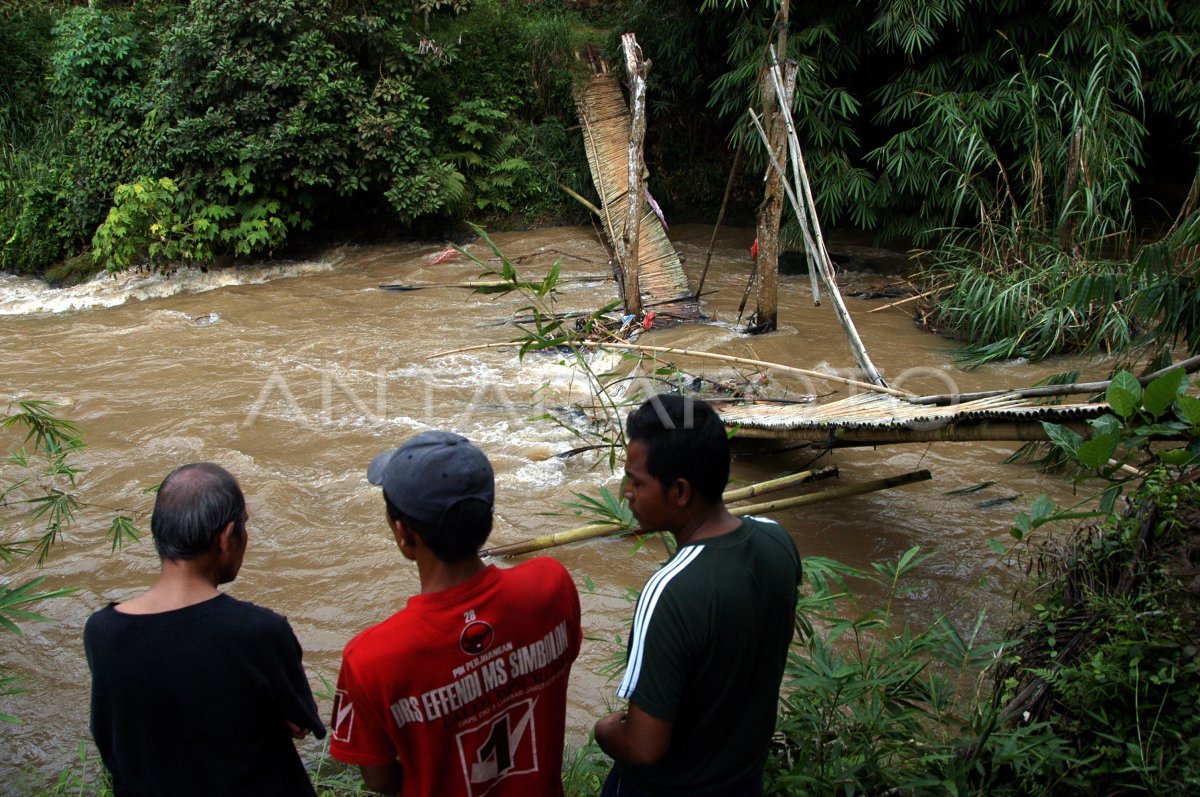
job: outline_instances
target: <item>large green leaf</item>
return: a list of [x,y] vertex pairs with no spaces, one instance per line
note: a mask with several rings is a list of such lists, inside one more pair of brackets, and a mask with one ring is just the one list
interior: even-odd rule
[[1185,373],[1182,368],[1177,368],[1156,379],[1146,386],[1142,400],[1143,407],[1152,417],[1157,418],[1171,406],[1180,394],[1187,386]]
[[1120,371],[1112,380],[1106,392],[1106,399],[1113,411],[1125,419],[1131,417],[1138,407],[1142,398],[1142,391],[1140,383],[1132,374],[1126,371]]
[[1082,465],[1093,470],[1101,470],[1115,454],[1120,438],[1119,433],[1098,434],[1080,445],[1075,452],[1075,456]]
[[1070,429],[1059,425],[1047,422],[1042,422],[1043,427],[1052,443],[1073,456],[1083,441],[1082,436]]
[[1175,409],[1178,416],[1193,427],[1200,427],[1200,400],[1192,396],[1184,395],[1180,395],[1175,400]]

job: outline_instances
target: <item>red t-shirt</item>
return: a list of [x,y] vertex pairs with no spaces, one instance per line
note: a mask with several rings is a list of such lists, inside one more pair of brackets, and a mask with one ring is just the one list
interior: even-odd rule
[[337,760],[356,765],[384,765],[397,759],[404,770],[404,795],[451,797],[560,795],[567,680],[581,643],[580,606],[576,586],[563,566],[551,558],[537,558],[509,570],[491,566],[465,583],[441,592],[412,596],[403,610],[352,639],[344,650],[333,714],[331,752]]

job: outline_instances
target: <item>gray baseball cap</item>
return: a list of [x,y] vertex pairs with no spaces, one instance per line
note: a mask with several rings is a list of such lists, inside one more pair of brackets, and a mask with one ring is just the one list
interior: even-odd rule
[[380,485],[387,497],[396,508],[416,521],[438,524],[451,507],[465,500],[483,501],[490,510],[494,505],[494,471],[485,454],[464,437],[445,431],[427,431],[414,436],[398,448],[386,451],[375,457],[368,469],[368,479],[371,484]]

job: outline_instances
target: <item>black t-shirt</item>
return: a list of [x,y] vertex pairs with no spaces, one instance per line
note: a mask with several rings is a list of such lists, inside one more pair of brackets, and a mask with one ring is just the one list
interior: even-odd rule
[[115,795],[228,796],[315,795],[284,720],[311,729],[319,739],[325,735],[301,662],[301,648],[287,620],[273,611],[223,595],[179,610],[147,615],[123,614],[111,605],[92,614],[84,628],[84,646],[92,676],[91,730],[106,767],[112,772]]
[[629,647],[627,668],[618,693],[652,716],[673,723],[670,745],[663,759],[650,766],[617,765],[622,775],[638,793],[676,797],[704,797],[727,794],[746,785],[762,771],[775,723],[780,686],[793,630],[802,560],[788,534],[776,522],[746,517],[735,531],[680,547],[672,559],[647,582],[639,597]]

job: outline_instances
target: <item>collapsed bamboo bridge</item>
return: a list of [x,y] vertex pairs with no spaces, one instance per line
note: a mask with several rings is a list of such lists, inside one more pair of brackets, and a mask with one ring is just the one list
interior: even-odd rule
[[[785,77],[772,57],[771,82],[778,96],[773,118],[753,118],[771,154],[771,171],[780,183],[785,177],[784,161],[791,159],[794,184],[782,186],[803,229],[814,295],[818,299],[817,277],[825,285],[863,379],[717,353],[642,344],[616,338],[599,340],[566,336],[562,345],[576,350],[591,347],[630,351],[676,367],[681,359],[723,361],[849,388],[849,397],[823,403],[719,396],[710,399],[735,438],[772,441],[821,449],[946,441],[1042,441],[1050,439],[1045,424],[1064,426],[1087,438],[1089,421],[1111,411],[1105,401],[1054,403],[1065,396],[1094,396],[1105,393],[1108,381],[996,390],[976,393],[917,396],[888,385],[869,358],[839,292],[832,262],[825,248],[786,99],[795,70]],[[601,207],[577,196],[600,218],[612,255],[617,287],[630,318],[651,308],[680,323],[703,320],[699,291],[692,291],[680,260],[666,233],[665,222],[646,189],[641,144],[644,127],[644,75],[649,66],[628,33],[624,40],[632,108],[627,107],[619,83],[603,69],[577,89],[576,98],[588,161]],[[733,514],[766,514],[914,484],[932,478],[929,470],[916,470],[858,484],[740,506],[733,504],[838,475],[836,467],[817,471],[804,471],[725,492]],[[481,551],[484,556],[517,556],[584,540],[643,531],[622,523],[601,522]],[[476,345],[430,355],[434,357],[474,350],[525,345],[525,341]],[[772,146],[770,127],[790,133],[781,146]],[[1200,356],[1174,365],[1190,373],[1200,369]],[[765,277],[777,262],[756,262],[756,271]],[[1165,369],[1141,378],[1143,384],[1165,373]]]
[[902,398],[880,394],[861,394],[821,405],[785,404],[764,402],[718,403],[717,408],[725,423],[742,439],[771,439],[824,448],[865,447],[918,442],[1017,441],[1026,442],[1047,440],[1042,422],[1066,426],[1086,437],[1087,421],[1109,411],[1106,403],[1039,404],[1016,393],[1006,394],[948,406],[931,406],[911,403]]
[[[819,294],[817,276],[824,283],[864,378],[861,382],[771,363],[758,363],[770,369],[798,372],[811,378],[847,382],[855,391],[847,398],[822,404],[752,400],[715,402],[726,424],[739,438],[770,439],[829,448],[940,441],[1046,441],[1045,421],[1068,427],[1086,437],[1089,420],[1109,411],[1104,402],[1047,403],[1045,390],[996,391],[976,396],[917,397],[889,387],[871,361],[840,296],[832,263],[824,244],[788,102],[794,75],[772,58],[763,78],[764,94],[773,95],[762,118],[750,113],[772,158],[767,176],[784,181],[790,162],[793,184],[782,186],[803,229],[816,301]],[[644,187],[646,171],[640,142],[644,133],[645,76],[649,67],[631,34],[623,38],[629,93],[628,105],[616,77],[603,66],[576,88],[576,100],[589,166],[601,206],[593,209],[600,218],[614,256],[614,269],[628,312],[656,305],[683,322],[702,319],[698,295],[690,290],[688,278]],[[660,347],[641,347],[618,343],[606,344],[650,353],[685,354]],[[1082,386],[1074,394],[1102,392],[1105,384]],[[719,359],[723,356],[687,351],[689,355]],[[789,134],[771,136],[771,129]],[[769,264],[757,263],[760,273]]]

